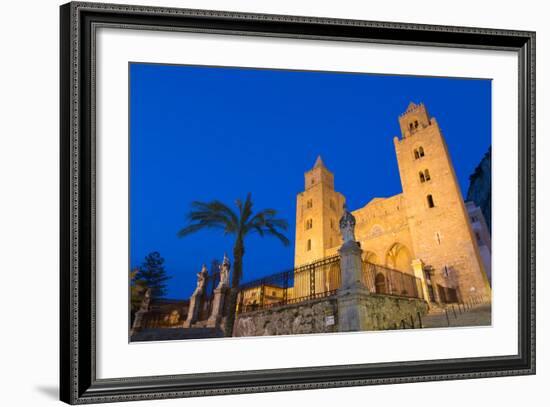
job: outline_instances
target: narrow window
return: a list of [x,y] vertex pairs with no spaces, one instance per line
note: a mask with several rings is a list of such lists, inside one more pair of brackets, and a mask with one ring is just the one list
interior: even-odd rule
[[418,152],[419,150],[419,155],[420,157],[424,157],[424,151],[423,147],[419,147]]
[[423,172],[420,172],[419,174],[421,184],[422,182],[423,184],[426,180]]
[[419,121],[415,120],[414,125],[415,128],[418,128],[418,122]]
[[330,238],[329,239],[329,247],[332,247],[333,245],[333,241],[332,237]]
[[435,207],[433,198],[431,194],[429,195],[427,195],[427,199],[428,207],[431,208]]
[[311,249],[311,239],[308,239],[307,242],[307,251],[310,251]]
[[413,122],[409,123],[409,127],[411,131],[413,128],[413,123],[411,123]]
[[414,157],[415,159],[419,159],[420,157],[419,153],[417,149],[415,149],[414,152]]
[[312,199],[308,199],[310,200],[307,200],[306,207],[308,208],[312,208]]
[[430,175],[428,170],[427,168],[424,172],[425,179],[426,181],[430,181],[431,177],[430,179]]
[[312,227],[312,219],[307,219],[306,222],[306,230],[311,229]]

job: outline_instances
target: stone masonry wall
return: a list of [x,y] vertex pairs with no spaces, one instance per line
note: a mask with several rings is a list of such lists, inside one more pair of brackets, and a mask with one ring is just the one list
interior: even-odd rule
[[[271,308],[238,315],[236,319],[233,332],[233,336],[264,336],[298,334],[319,333],[336,332],[337,314],[337,306],[336,297],[327,299],[313,300],[302,303]],[[334,317],[334,325],[330,325],[331,316]],[[329,324],[327,326],[327,316]]]
[[401,321],[404,320],[407,327],[410,326],[411,315],[415,321],[415,327],[419,328],[417,316],[418,312],[422,317],[427,314],[428,306],[426,302],[418,299],[397,297],[388,295],[372,294],[367,296],[363,300],[364,304],[367,308],[367,319],[366,324],[367,330],[382,330],[393,329],[401,326]]
[[[283,306],[246,313],[237,316],[234,327],[233,336],[265,336],[299,334],[338,332],[338,311],[337,296],[326,299],[313,300],[302,303]],[[424,316],[428,309],[426,302],[422,300],[397,297],[385,295],[372,294],[366,296],[362,299],[363,305],[367,307],[367,330],[378,330],[393,329],[400,326],[401,320],[405,320],[408,327],[411,315],[417,322],[417,312]]]

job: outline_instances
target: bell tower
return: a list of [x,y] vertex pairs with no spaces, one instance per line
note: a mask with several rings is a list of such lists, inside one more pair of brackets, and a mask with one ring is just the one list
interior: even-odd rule
[[407,109],[399,118],[402,139],[395,137],[394,142],[415,256],[433,269],[432,282],[442,287],[458,288],[458,294],[464,301],[473,296],[490,296],[490,289],[476,242],[471,227],[460,188],[443,135],[435,118],[431,117],[423,104],[410,103]]
[[342,210],[345,199],[343,195],[334,190],[334,175],[325,165],[322,159],[319,155],[313,167],[304,174],[305,182],[304,191],[297,194],[296,213],[295,267],[325,258],[327,249],[341,244],[341,239],[338,227],[338,221],[342,214]]

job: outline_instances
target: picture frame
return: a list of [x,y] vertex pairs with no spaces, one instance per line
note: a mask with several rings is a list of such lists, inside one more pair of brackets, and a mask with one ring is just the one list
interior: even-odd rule
[[[535,374],[535,32],[521,31],[289,16],[73,2],[60,7],[60,141],[61,145],[60,194],[60,399],[69,404],[110,402],[353,386]],[[518,353],[509,355],[463,358],[269,369],[172,375],[97,378],[96,306],[98,293],[96,289],[96,161],[102,158],[96,155],[96,105],[95,36],[97,28],[104,26],[132,30],[227,34],[265,38],[302,39],[479,50],[512,51],[518,55],[518,200]]]

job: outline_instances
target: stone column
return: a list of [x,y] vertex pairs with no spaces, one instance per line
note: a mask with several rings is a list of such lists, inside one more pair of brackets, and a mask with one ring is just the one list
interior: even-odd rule
[[344,214],[340,220],[340,228],[344,242],[339,250],[340,258],[341,286],[338,292],[337,298],[338,308],[338,330],[342,332],[351,331],[362,331],[367,329],[367,310],[365,300],[369,293],[368,289],[362,285],[362,251],[354,236],[355,219],[351,213],[344,206]]
[[190,299],[188,313],[187,317],[183,325],[185,329],[191,327],[193,323],[197,321],[202,303],[203,296],[204,292],[204,287],[208,273],[207,269],[205,265],[203,265],[201,271],[197,275],[197,286],[193,294]]
[[411,262],[415,277],[421,280],[421,287],[424,300],[429,304],[430,300],[428,288],[425,276],[424,269],[424,265],[421,259],[415,259]]
[[226,305],[226,300],[228,296],[229,288],[230,269],[231,265],[226,253],[224,253],[223,263],[219,266],[220,276],[220,280],[218,285],[214,291],[214,297],[210,315],[207,321],[207,327],[219,327],[223,314],[224,308]]
[[130,337],[131,337],[138,332],[143,328],[143,318],[145,314],[149,312],[150,309],[151,293],[150,289],[147,289],[144,294],[144,297],[140,306],[140,309],[136,312],[132,326],[130,332]]
[[192,327],[190,326],[197,321],[199,314],[202,297],[202,293],[198,295],[193,294],[190,299],[188,312],[186,320],[184,322],[183,327],[186,328]]
[[207,327],[219,327],[222,317],[228,291],[229,291],[228,287],[223,286],[215,289],[214,292],[214,296],[211,313],[207,321]]

